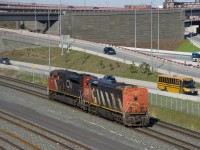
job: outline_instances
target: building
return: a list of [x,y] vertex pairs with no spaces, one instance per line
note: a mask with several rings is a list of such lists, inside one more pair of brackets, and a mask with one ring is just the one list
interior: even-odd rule
[[195,0],[195,2],[176,2],[173,0],[165,0],[165,1],[163,5],[165,9],[172,9],[183,8],[187,8],[200,7],[200,0]]

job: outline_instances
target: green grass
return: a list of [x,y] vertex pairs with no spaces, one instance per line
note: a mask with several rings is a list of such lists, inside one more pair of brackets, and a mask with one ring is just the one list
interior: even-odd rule
[[181,112],[168,109],[155,106],[151,105],[149,105],[149,112],[152,117],[160,118],[160,119],[173,124],[179,125],[183,127],[191,129],[196,131],[200,131],[200,117],[195,116]]
[[156,106],[163,107],[168,109],[175,110],[180,112],[184,112],[190,114],[195,115],[200,117],[200,102],[193,101],[184,99],[185,100],[177,98],[176,98],[160,95],[149,93],[149,104],[155,105]]
[[38,74],[41,76],[37,76],[37,74],[34,74],[34,77],[32,73],[29,73],[21,71],[14,70],[2,68],[0,68],[0,75],[8,76],[13,78],[25,81],[30,82],[41,85],[48,87],[46,86],[48,85],[47,80],[48,76],[43,74],[44,75]]
[[46,79],[37,77],[35,77],[21,73],[20,73],[17,78],[17,79],[27,81],[27,82],[31,82],[37,84],[42,85],[47,87],[48,86],[47,79],[46,77]]
[[200,51],[200,48],[199,48],[194,45],[188,40],[184,40],[184,41],[180,46],[175,49],[175,51],[182,52],[193,52]]
[[[78,70],[91,72],[96,73],[105,74],[109,74],[117,76],[122,77],[147,81],[156,82],[158,74],[160,73],[155,72],[151,72],[148,76],[147,73],[142,73],[142,70],[137,67],[134,67],[139,71],[136,73],[132,73],[130,69],[131,65],[126,64],[108,59],[94,55],[76,51],[72,50],[68,53],[66,53],[62,56],[60,55],[61,53],[61,49],[59,48],[52,47],[51,50],[51,66],[62,67],[62,68]],[[44,47],[41,47],[41,48],[21,50],[8,51],[1,53],[1,56],[9,57],[12,60],[27,62],[45,65],[48,65],[48,48]]]

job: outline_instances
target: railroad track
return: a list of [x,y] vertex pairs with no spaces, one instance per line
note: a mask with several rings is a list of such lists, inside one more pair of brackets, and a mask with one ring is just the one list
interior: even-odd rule
[[[199,150],[200,148],[199,144],[200,145],[198,141],[200,141],[200,133],[192,130],[175,125],[159,120],[155,118],[151,118],[151,123],[154,127],[158,127],[169,131],[169,132],[173,132],[173,135],[168,134],[167,135],[165,130],[165,133],[163,133],[160,131],[158,131],[150,127],[148,128],[138,128],[135,130],[139,131],[139,132],[147,135],[165,142],[175,146],[178,148],[182,149],[191,150]],[[198,144],[194,144],[196,143],[190,141],[184,140],[181,138],[173,137],[174,134],[181,135],[185,137],[188,137],[193,139]]]
[[153,130],[149,128],[141,128],[136,130],[139,131],[141,133],[145,134],[149,136],[160,140],[171,145],[173,145],[178,148],[180,149],[187,150],[199,150],[200,148],[199,146],[195,145],[185,141],[180,140],[177,138],[170,136],[166,134],[164,134],[160,132]]
[[183,134],[192,138],[197,139],[200,141],[200,133],[198,132],[196,132],[192,130],[185,128],[175,125],[165,122],[160,120],[159,122],[154,125],[158,126],[162,128],[165,128],[171,130],[175,132],[177,132],[181,134]]
[[[49,142],[51,144],[55,145],[60,149],[74,150],[75,149],[89,150],[91,149],[84,145],[74,141],[71,139],[63,136],[59,134],[49,130],[37,125],[30,122],[22,119],[15,116],[2,111],[0,111],[0,120],[5,122],[9,125],[15,126],[23,130],[26,130],[23,132],[27,132],[27,134],[32,134],[37,136],[44,140]],[[21,143],[23,146],[22,148],[21,147],[17,145],[12,143],[7,139],[0,137],[3,141],[13,147],[18,148],[16,149],[23,149],[23,147],[28,147],[32,149],[38,150],[42,149],[40,146],[33,143],[32,143],[26,139],[23,139],[19,134],[15,133],[11,133],[11,132],[0,129],[0,133],[2,133],[8,137]]]
[[[199,150],[200,148],[200,146],[198,145],[193,144],[187,141],[181,140],[172,136],[166,134],[152,129],[151,127],[147,128],[136,128],[136,131],[147,135],[165,142],[175,146],[178,148],[182,149],[195,150]],[[3,82],[0,75],[0,84],[4,83],[4,85],[9,87],[13,88],[13,84],[15,89],[30,93],[30,94],[34,94],[42,97],[47,98],[47,88],[39,85],[33,85],[32,83],[28,83],[20,80],[12,79],[5,77],[3,77],[4,81]],[[154,118],[151,119],[153,126],[159,126],[160,128],[164,128],[173,132],[177,132],[177,134],[181,134],[184,136],[189,136],[194,139],[196,140],[200,140],[200,133],[184,128],[167,123]],[[30,89],[34,89],[32,93]],[[5,81],[7,80],[10,80],[10,82]],[[18,82],[16,83],[10,83],[12,82]],[[40,94],[36,93],[39,92]]]
[[[14,144],[7,139],[6,139],[2,137],[0,137],[0,141],[1,141],[8,144],[9,145],[14,148],[18,149],[19,150],[24,150],[22,148],[15,144]],[[4,147],[0,146],[0,149],[2,150],[6,150]]]
[[12,78],[0,75],[0,85],[1,85],[14,89],[24,92],[34,95],[44,98],[48,98],[48,92],[47,87],[46,87],[36,84],[24,81]]
[[[41,137],[50,142],[60,146],[61,147],[63,147],[60,149],[67,149],[71,150],[76,149],[90,150],[91,149],[84,145],[74,141],[70,139],[55,133],[49,130],[39,126],[17,117],[2,111],[0,111],[0,120],[3,121],[8,122],[6,123],[11,124],[34,134]],[[43,86],[15,79],[3,76],[0,76],[0,85],[1,85],[18,90],[24,92],[47,99],[48,97],[47,92],[47,88]],[[29,147],[29,148],[37,150],[42,149],[35,145],[19,137],[8,131],[5,131],[0,129],[0,133],[1,133],[25,145],[25,147]],[[2,137],[0,137],[0,141],[1,140],[14,148],[19,149],[24,149],[6,139]],[[55,137],[63,141],[63,140],[67,142],[69,144],[68,145],[61,142],[54,140],[56,138]],[[42,132],[45,132],[49,135],[55,136],[52,138],[42,134]],[[37,128],[35,129],[42,131],[38,132],[31,129],[35,128]],[[32,127],[28,127],[21,124],[25,124]],[[4,148],[0,146],[0,149],[6,149]],[[73,145],[73,147],[67,146],[69,145]],[[16,121],[12,120],[17,120],[17,122]],[[16,123],[18,122],[20,122],[20,123]]]

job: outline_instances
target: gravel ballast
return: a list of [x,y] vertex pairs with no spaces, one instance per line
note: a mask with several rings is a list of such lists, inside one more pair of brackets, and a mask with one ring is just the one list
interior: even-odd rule
[[[89,114],[77,109],[59,102],[51,101],[33,96],[25,93],[8,88],[0,86],[0,100],[15,103],[31,109],[39,113],[44,114],[50,117],[55,118],[87,130],[100,135],[111,139],[120,143],[128,145],[137,149],[146,150],[154,149],[167,150],[175,149],[175,148],[164,143],[151,138],[144,135],[140,134],[132,128],[128,128],[120,124]],[[11,126],[6,126],[1,120],[0,125],[0,129],[14,130]],[[45,145],[50,145],[44,141],[37,145]],[[6,144],[0,141],[0,146],[4,145]],[[19,133],[25,135],[28,133]],[[32,141],[36,143],[39,141]],[[34,140],[38,138],[31,139]]]

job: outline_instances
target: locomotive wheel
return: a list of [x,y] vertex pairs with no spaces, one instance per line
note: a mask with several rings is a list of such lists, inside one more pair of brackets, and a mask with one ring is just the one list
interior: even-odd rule
[[88,105],[89,104],[85,103],[85,108],[84,110],[87,114],[88,112]]
[[52,91],[49,91],[49,100],[53,100],[55,95],[56,94]]

